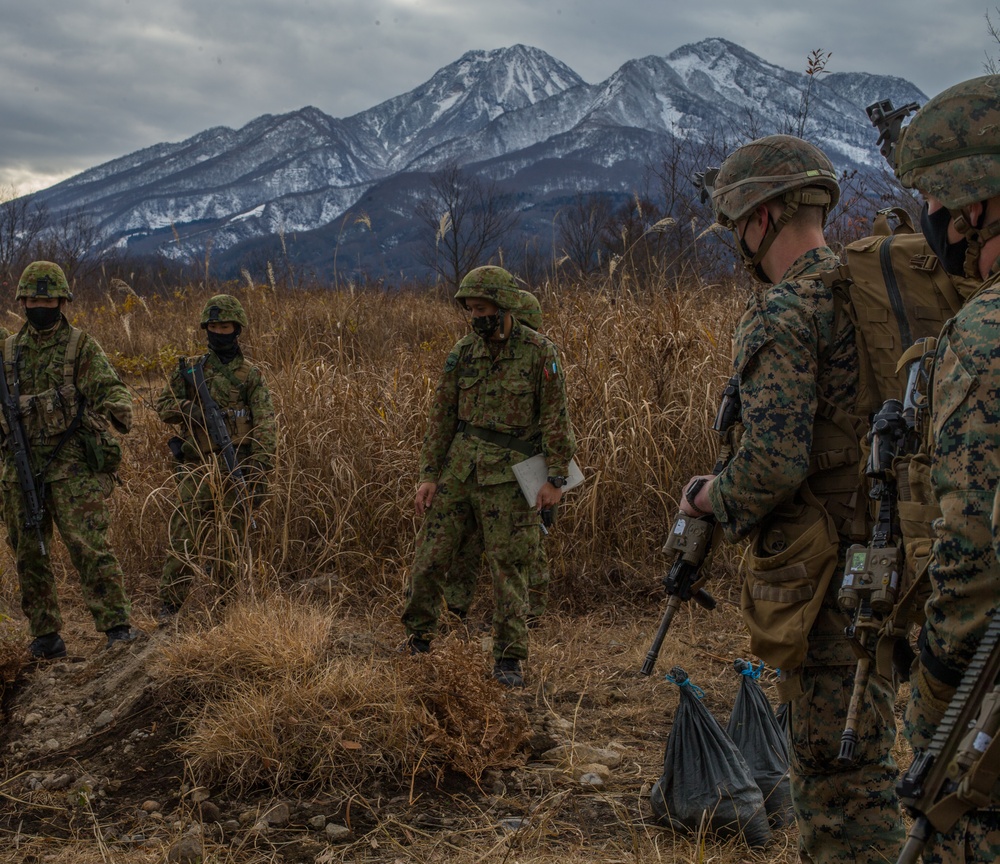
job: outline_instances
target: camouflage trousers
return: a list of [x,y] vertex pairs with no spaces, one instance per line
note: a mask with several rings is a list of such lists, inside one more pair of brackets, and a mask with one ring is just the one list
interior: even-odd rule
[[904,829],[895,788],[898,772],[891,750],[897,737],[893,709],[896,690],[873,670],[859,717],[855,764],[844,767],[837,760],[853,686],[857,660],[843,632],[847,617],[825,608],[810,632],[808,653],[802,668],[802,693],[789,704],[789,747],[791,796],[799,832],[800,861],[816,864],[895,861],[902,844]]
[[[41,526],[47,552],[52,553],[53,523],[57,526],[72,563],[79,574],[84,602],[93,617],[96,629],[102,633],[113,627],[129,623],[130,605],[124,590],[122,570],[107,540],[110,521],[104,486],[99,476],[90,472],[45,484],[44,501],[45,510]],[[60,631],[62,627],[50,554],[43,555],[39,547],[37,532],[24,528],[23,504],[19,486],[3,483],[3,507],[9,542],[15,558],[20,587],[22,610],[28,619],[31,636],[37,636]]]
[[161,576],[159,591],[161,601],[179,608],[193,587],[196,567],[210,572],[215,583],[222,588],[231,588],[235,581],[235,574],[245,549],[248,521],[247,511],[239,501],[235,488],[227,483],[224,492],[220,487],[223,478],[212,465],[179,466],[176,477],[178,503],[169,520],[169,550]]
[[[483,536],[471,514],[464,527],[459,546],[445,579],[444,591],[445,601],[449,611],[464,617],[470,608],[477,589],[483,562]],[[543,540],[539,537],[536,559],[527,566],[528,618],[540,618],[545,614],[548,602],[550,575],[548,560]]]
[[977,810],[962,817],[947,835],[934,834],[921,857],[924,864],[994,864],[1000,860],[1000,804],[992,810]]
[[474,471],[463,483],[447,473],[438,485],[431,509],[425,516],[417,541],[417,550],[410,574],[408,597],[402,620],[408,635],[430,640],[436,633],[444,594],[446,577],[471,521],[481,527],[483,547],[493,581],[494,597],[493,630],[495,659],[527,657],[527,570],[537,558],[539,541],[538,514],[526,502],[516,482],[479,486]]

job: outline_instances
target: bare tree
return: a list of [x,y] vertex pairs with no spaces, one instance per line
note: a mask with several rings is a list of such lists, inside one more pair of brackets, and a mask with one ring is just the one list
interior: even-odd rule
[[5,281],[16,281],[32,257],[32,251],[42,233],[48,225],[48,216],[46,208],[31,195],[19,196],[13,186],[0,189],[0,241],[0,277]]
[[457,288],[465,274],[476,266],[486,263],[501,249],[504,241],[517,225],[519,218],[511,199],[493,178],[484,178],[460,168],[455,162],[430,176],[431,194],[417,205],[417,216],[429,230],[429,239],[423,250],[422,261],[444,281]]
[[592,273],[601,268],[602,238],[611,219],[613,209],[610,197],[602,193],[592,193],[585,195],[581,193],[577,195],[571,205],[560,210],[556,218],[557,241],[560,254],[566,257],[580,275]]
[[[994,23],[988,11],[985,14],[988,34],[996,43],[1000,44],[1000,24]],[[1000,65],[995,58],[986,53],[986,58],[984,64],[984,70],[987,74],[994,75],[1000,74]],[[995,12],[1000,16],[1000,7],[995,7]]]
[[81,211],[71,211],[63,214],[40,234],[34,245],[34,257],[53,261],[60,264],[71,283],[88,281],[101,271],[102,264],[107,264],[111,253],[100,254],[101,230],[90,215]]
[[802,95],[796,129],[794,134],[800,138],[804,137],[805,129],[808,118],[813,88],[816,80],[823,74],[829,74],[829,70],[825,69],[832,56],[832,52],[825,52],[821,49],[815,49],[807,56],[807,66],[805,72],[808,78],[807,85]]

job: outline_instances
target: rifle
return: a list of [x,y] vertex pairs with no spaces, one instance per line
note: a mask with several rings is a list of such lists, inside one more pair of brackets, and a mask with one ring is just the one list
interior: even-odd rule
[[932,833],[949,831],[966,812],[990,806],[992,790],[1000,774],[1000,674],[1000,615],[995,614],[926,751],[918,754],[897,786],[897,794],[915,818],[896,864],[915,864]]
[[[18,370],[21,348],[18,344],[12,364],[6,362],[0,370],[0,405],[8,429],[5,444],[13,459],[21,494],[24,513],[24,529],[35,531],[38,539],[39,549],[43,556],[47,555],[42,527],[44,512],[44,501],[40,492],[38,481],[32,469],[29,443],[24,429],[21,408]],[[8,387],[6,369],[7,365],[12,365],[12,389]]]
[[[249,487],[241,467],[222,411],[210,394],[204,374],[204,357],[186,370],[182,359],[180,369],[182,377],[193,386],[201,405],[206,430],[213,445],[223,458],[229,475],[235,482],[238,503],[249,513],[251,513]],[[250,522],[252,527],[257,528],[251,515]]]
[[897,485],[891,474],[892,461],[902,450],[912,430],[912,411],[908,422],[903,403],[896,399],[888,399],[874,417],[868,437],[871,448],[865,474],[873,481],[869,496],[879,502],[877,519],[869,545],[854,544],[848,550],[842,584],[837,597],[839,609],[853,616],[845,632],[859,658],[838,757],[841,764],[853,764],[858,737],[857,724],[862,703],[869,683],[874,643],[884,619],[893,609],[898,598],[902,568],[902,554],[896,504]]
[[[708,576],[699,579],[700,569],[708,556],[715,527],[715,517],[710,514],[700,517],[690,517],[682,512],[676,518],[662,551],[673,552],[675,557],[664,582],[668,600],[661,622],[640,671],[645,677],[651,674],[674,616],[682,602],[693,600],[708,611],[716,607],[716,600],[701,587]],[[741,410],[738,376],[734,375],[727,382],[712,429],[723,438],[739,418]],[[715,476],[723,470],[732,454],[724,443],[712,472]],[[702,480],[688,490],[690,501],[706,481]]]
[[918,110],[920,106],[914,101],[894,110],[891,99],[877,101],[866,107],[866,112],[872,124],[880,134],[876,142],[880,148],[880,152],[893,168],[894,166],[894,150],[900,136],[903,121],[909,114]]
[[[842,584],[837,599],[840,610],[851,615],[852,619],[845,631],[859,659],[839,752],[837,759],[841,764],[853,764],[857,742],[857,724],[861,707],[868,685],[875,645],[900,596],[900,582],[905,570],[901,530],[898,521],[898,487],[892,468],[896,456],[916,453],[920,444],[916,429],[918,412],[925,403],[921,395],[926,384],[926,353],[910,361],[906,388],[903,401],[888,399],[873,419],[867,439],[871,449],[865,473],[872,482],[869,497],[878,502],[878,517],[868,547],[856,543],[848,550]],[[908,668],[914,656],[907,642],[899,640],[893,650],[893,662]],[[917,344],[926,344],[922,338]]]

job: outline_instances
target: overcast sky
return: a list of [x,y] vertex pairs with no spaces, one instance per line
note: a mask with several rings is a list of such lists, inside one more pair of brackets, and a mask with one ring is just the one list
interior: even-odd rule
[[265,113],[279,114],[311,104],[336,117],[348,116],[417,86],[467,50],[499,48],[521,42],[545,50],[592,83],[605,79],[629,58],[667,54],[679,46],[715,35],[732,40],[778,66],[804,71],[806,55],[815,48],[831,52],[829,71],[863,71],[896,75],[910,80],[930,96],[953,83],[984,73],[985,56],[1000,57],[1000,48],[987,32],[986,13],[1000,26],[997,2],[919,0],[629,0],[175,0],[0,0],[0,184],[21,193],[37,190],[93,166],[156,143],[181,140],[215,125],[238,127]]

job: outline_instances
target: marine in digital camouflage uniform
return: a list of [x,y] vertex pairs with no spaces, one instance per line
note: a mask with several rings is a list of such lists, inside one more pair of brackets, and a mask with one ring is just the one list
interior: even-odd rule
[[[952,695],[998,607],[1000,599],[1000,313],[1000,76],[992,75],[960,83],[927,102],[904,130],[896,149],[896,172],[904,186],[920,190],[928,204],[922,221],[928,242],[953,274],[982,280],[982,286],[946,326],[939,340],[934,363],[929,422],[924,428],[930,441],[932,489],[941,509],[929,571],[932,592],[927,604],[919,658],[911,673],[911,696],[905,711],[904,731],[916,751],[926,749]],[[1000,860],[1000,788],[995,784],[988,806],[970,810],[946,835],[934,835],[922,857],[923,862],[995,862]]]
[[108,646],[136,638],[129,624],[130,606],[123,587],[123,572],[107,540],[110,518],[106,499],[115,484],[112,475],[122,453],[110,430],[125,434],[132,425],[132,398],[96,340],[69,325],[61,310],[73,298],[64,271],[53,262],[35,261],[26,268],[15,292],[28,320],[18,333],[2,342],[5,375],[10,389],[17,380],[21,395],[22,422],[29,445],[32,466],[39,488],[43,489],[44,514],[41,527],[46,553],[41,552],[37,532],[25,528],[23,499],[10,448],[5,446],[2,479],[3,507],[9,541],[16,560],[23,608],[33,638],[29,651],[36,659],[49,659],[66,655],[50,555],[54,521],[80,578],[83,597],[98,630],[106,634]]
[[[516,280],[503,268],[486,266],[467,274],[455,296],[472,312],[473,332],[459,341],[449,354],[435,390],[420,458],[420,482],[416,498],[417,515],[425,515],[411,572],[407,603],[402,618],[412,651],[426,650],[437,631],[446,574],[472,515],[481,530],[494,588],[494,676],[505,686],[523,686],[521,662],[528,654],[526,619],[527,591],[526,570],[537,557],[539,508],[556,505],[576,444],[568,414],[562,364],[554,343],[519,323],[509,312],[518,302]],[[511,468],[534,452],[545,454],[550,481],[544,484],[533,507],[525,501]]]
[[[449,611],[464,621],[474,598],[483,562],[483,540],[474,516],[470,513],[451,567],[445,578],[445,601]],[[538,621],[547,610],[550,579],[550,571],[543,538],[539,539],[537,559],[527,567],[528,603],[528,622]],[[527,291],[520,290],[520,307],[511,311],[520,323],[536,331],[540,330],[542,322],[541,306],[536,296]]]
[[[845,767],[837,761],[857,660],[843,631],[848,621],[835,602],[847,549],[852,542],[867,542],[863,496],[858,495],[858,442],[870,407],[857,405],[859,373],[854,328],[846,314],[836,315],[833,295],[818,274],[839,264],[823,238],[824,218],[840,197],[835,171],[826,156],[811,144],[790,136],[769,136],[741,147],[727,158],[714,179],[713,202],[718,222],[733,231],[745,266],[763,285],[754,291],[734,334],[734,363],[742,405],[742,435],[731,461],[717,478],[709,478],[691,502],[686,491],[681,506],[691,516],[713,513],[730,543],[749,537],[757,555],[778,561],[796,547],[793,542],[804,531],[798,520],[810,512],[805,499],[820,503],[832,519],[837,536],[822,542],[837,563],[816,618],[808,632],[801,667],[783,670],[782,698],[789,700],[790,786],[799,835],[800,859],[807,862],[860,862],[894,860],[904,832],[894,787],[897,771],[891,752],[896,732],[893,716],[894,691],[891,684],[873,672],[860,713],[856,763]],[[817,585],[821,577],[802,561],[803,571]],[[786,592],[796,602],[802,599],[800,588]],[[786,602],[776,593],[766,595],[778,606]],[[744,615],[751,615],[744,586]]]
[[[238,339],[248,320],[238,298],[222,294],[208,299],[201,316],[201,327],[206,330],[209,351],[201,357],[183,358],[168,380],[156,403],[161,421],[179,427],[179,436],[170,441],[175,456],[178,504],[169,522],[170,551],[163,569],[160,586],[161,620],[178,612],[193,584],[192,562],[210,553],[213,557],[207,568],[222,587],[230,588],[237,557],[247,533],[250,508],[259,503],[266,491],[268,476],[273,469],[276,449],[276,422],[271,396],[261,371],[244,357]],[[243,491],[229,476],[227,466],[205,429],[203,409],[194,386],[183,373],[201,362],[209,393],[221,410],[248,488]],[[220,504],[224,518],[218,519]]]

